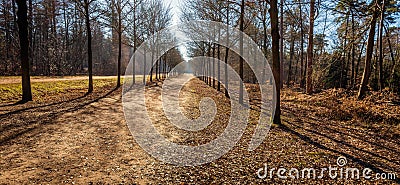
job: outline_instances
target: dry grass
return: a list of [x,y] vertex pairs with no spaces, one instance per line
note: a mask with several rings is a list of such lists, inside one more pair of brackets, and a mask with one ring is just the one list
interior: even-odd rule
[[290,89],[285,89],[282,94],[283,104],[287,103],[290,105],[294,104],[308,110],[317,117],[324,117],[330,120],[337,121],[347,125],[361,127],[367,129],[376,129],[381,131],[390,130],[389,132],[384,132],[387,137],[393,138],[400,137],[400,111],[399,96],[385,92],[381,93],[373,92],[362,101],[356,99],[356,92],[349,92],[342,89],[334,89],[326,90],[310,96]]
[[[86,92],[88,87],[88,80],[66,80],[58,81],[54,78],[49,82],[35,82],[31,83],[32,91],[32,95],[34,100],[40,102],[45,102],[47,98],[53,99],[55,95],[63,98],[64,96],[68,96],[68,93],[74,94],[75,93],[79,93]],[[0,98],[0,103],[5,103],[17,101],[21,99],[22,95],[22,85],[18,83],[11,83],[7,84],[0,84],[0,94],[2,95]],[[108,86],[116,85],[116,79],[94,79],[94,88],[101,89]]]

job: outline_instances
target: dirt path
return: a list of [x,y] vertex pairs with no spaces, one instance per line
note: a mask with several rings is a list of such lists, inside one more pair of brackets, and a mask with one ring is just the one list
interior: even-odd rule
[[[0,105],[0,184],[24,184],[28,183],[49,184],[71,183],[76,184],[145,184],[149,183],[154,184],[218,184],[222,183],[235,184],[282,183],[301,184],[344,184],[396,183],[400,181],[354,180],[337,179],[333,180],[326,176],[322,179],[299,179],[295,180],[274,178],[258,179],[256,172],[266,164],[271,168],[285,167],[302,169],[307,167],[322,168],[336,165],[336,159],[340,156],[345,156],[348,161],[347,166],[362,169],[368,167],[377,172],[394,172],[400,174],[399,147],[399,137],[384,137],[380,136],[384,131],[369,130],[321,117],[315,116],[317,112],[295,101],[285,101],[283,107],[283,118],[285,125],[281,127],[273,127],[266,141],[252,153],[246,149],[255,125],[250,125],[241,141],[227,154],[214,162],[196,167],[178,167],[163,163],[153,158],[140,148],[131,135],[124,120],[120,90],[104,89],[89,96],[76,96],[67,101],[45,105],[34,104],[13,106]],[[159,111],[160,87],[154,86],[148,89],[150,111],[153,118],[158,120],[159,131],[168,138],[176,142],[184,144],[202,143],[213,139],[224,127],[229,115],[224,114],[229,106],[223,94],[212,89],[199,80],[192,80],[183,90],[183,96],[191,96],[181,104],[194,117],[198,116],[197,102],[201,97],[210,96],[219,101],[217,119],[206,131],[195,133],[188,133],[171,127]]]
[[134,142],[125,125],[121,104],[120,91],[116,90],[100,96],[79,97],[70,101],[54,105],[39,107],[33,107],[18,113],[10,112],[2,117],[1,139],[1,182],[25,183],[30,182],[44,183],[49,182],[56,183],[73,183],[106,182],[141,181],[141,174],[145,174],[143,167],[146,163],[145,159],[149,158]]

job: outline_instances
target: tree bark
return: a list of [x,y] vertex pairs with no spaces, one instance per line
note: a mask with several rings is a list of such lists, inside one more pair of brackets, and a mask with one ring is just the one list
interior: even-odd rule
[[310,17],[309,36],[308,40],[307,59],[307,76],[306,93],[308,94],[312,94],[313,89],[312,84],[313,63],[313,46],[314,28],[315,10],[315,0],[311,0],[310,5]]
[[228,82],[229,82],[228,77],[228,66],[229,48],[230,39],[229,26],[229,13],[230,5],[229,7],[229,2],[228,0],[227,9],[227,16],[226,29],[227,38],[226,42],[227,47],[225,49],[225,81],[225,95],[228,99],[229,97],[229,90],[228,92],[229,87]]
[[300,12],[300,18],[301,16],[300,23],[300,32],[301,36],[300,53],[300,64],[301,62],[300,71],[300,87],[303,88],[305,87],[305,77],[304,72],[307,70],[304,67],[304,34],[303,21],[302,16],[303,18],[302,5],[302,0],[300,0],[299,6]]
[[[136,52],[137,42],[137,36],[136,19],[136,0],[134,0],[133,3],[134,4],[133,7],[133,49],[134,53]],[[136,56],[134,55],[132,62],[133,62],[132,66],[133,80],[132,84],[135,84],[136,78]]]
[[21,68],[22,72],[22,102],[25,102],[32,101],[32,97],[30,79],[30,72],[29,53],[29,49],[28,28],[27,11],[27,7],[26,0],[17,0],[18,9],[17,16],[18,14],[18,19],[17,21],[19,29],[20,49]]
[[88,0],[85,0],[84,2],[85,16],[86,26],[88,47],[88,70],[89,82],[88,91],[87,93],[89,94],[93,92],[93,77],[92,58],[92,37],[90,21],[89,3]]
[[345,28],[344,39],[342,47],[343,53],[342,51],[343,55],[341,57],[342,59],[340,61],[340,74],[339,83],[339,87],[342,88],[344,87],[344,82],[347,77],[345,79],[345,76],[347,76],[346,69],[346,62],[347,52],[346,52],[348,37],[347,38],[348,32],[349,16],[347,13],[346,18],[346,24]]
[[280,0],[280,16],[281,14],[280,21],[280,55],[280,86],[281,90],[283,88],[284,80],[283,81],[284,73],[284,41],[283,34],[284,36],[283,29],[283,25],[284,17],[283,6],[284,0]]
[[[240,36],[239,40],[240,54],[239,67],[240,65],[239,73],[241,80],[244,81],[243,68],[244,59],[243,58],[243,40],[244,22],[244,0],[242,0],[241,3],[240,23],[239,28],[240,26]],[[239,102],[241,104],[243,104],[243,95],[244,87],[243,83],[240,83]]]
[[294,30],[292,25],[291,32],[291,36],[290,49],[289,66],[288,73],[287,86],[289,87],[291,85],[292,77],[292,65],[294,57],[294,41],[295,43]]
[[280,66],[279,45],[279,41],[280,37],[279,32],[278,13],[277,0],[271,0],[270,3],[270,8],[269,12],[271,19],[271,24],[272,46],[272,57],[273,69],[273,73],[275,80],[275,110],[274,114],[273,121],[276,124],[281,124],[280,113],[281,115],[280,104]]
[[357,83],[357,78],[359,71],[359,65],[360,65],[363,52],[364,48],[365,48],[366,40],[364,40],[362,44],[362,47],[361,47],[359,55],[357,61],[355,69],[355,73],[354,80],[353,84],[356,85]]
[[[267,11],[266,4],[263,10],[262,17],[263,32],[264,36],[263,41],[263,52],[266,59],[267,57],[267,25],[266,21],[267,17]],[[266,82],[266,70],[267,62],[268,61],[264,60],[263,65],[263,71],[262,80],[261,84],[265,84]]]
[[[220,58],[221,60],[220,56],[221,58],[220,53],[221,55],[220,48],[220,44],[218,44],[217,48],[217,52],[218,66],[217,65],[218,74],[216,75],[218,75],[217,79],[218,77],[218,81],[217,90],[220,91],[221,91],[221,75],[220,71],[221,73]],[[219,36],[218,40],[220,40],[220,34],[219,32]]]
[[[386,27],[387,26],[384,26],[386,35],[387,35],[387,39],[389,47],[391,58],[392,62],[390,75],[390,79],[393,79],[394,78],[396,66],[396,62],[394,54],[393,49],[390,38],[388,31]],[[393,84],[394,83],[390,84],[390,88],[393,89],[394,89]]]
[[351,73],[350,84],[350,88],[354,88],[355,69],[355,48],[356,43],[355,26],[354,14],[352,10],[351,12],[352,22],[352,40],[351,57]]
[[122,13],[121,2],[122,1],[118,0],[117,4],[118,22],[118,32],[117,30],[118,36],[118,59],[117,74],[118,78],[117,79],[117,88],[121,86],[121,72],[122,54],[122,19]]
[[146,63],[147,59],[146,50],[147,49],[146,46],[146,44],[143,48],[144,53],[143,56],[144,57],[143,64],[143,84],[146,85]]
[[215,90],[216,86],[215,69],[215,52],[216,50],[215,43],[213,44],[212,55],[212,75],[213,79],[212,81],[212,85]]
[[[121,66],[122,60],[121,62],[122,58],[122,33],[120,32],[118,32],[118,44],[119,42],[118,47],[119,47],[118,52],[118,66],[117,73],[118,77],[117,82],[117,88],[121,86]],[[123,30],[118,30],[121,31]]]

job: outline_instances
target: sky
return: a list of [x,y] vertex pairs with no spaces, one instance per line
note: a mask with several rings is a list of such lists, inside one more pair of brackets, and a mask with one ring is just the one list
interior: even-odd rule
[[[171,9],[171,14],[173,15],[172,20],[172,26],[179,24],[180,8],[184,0],[163,0],[165,5],[170,5]],[[187,50],[184,44],[182,44],[178,46],[178,48],[181,53],[182,54],[185,61],[189,61],[190,59],[188,56]]]
[[182,3],[183,3],[183,0],[163,0],[165,5],[170,5],[171,9],[171,13],[173,14],[173,23],[171,24],[175,25],[179,23],[180,8]]

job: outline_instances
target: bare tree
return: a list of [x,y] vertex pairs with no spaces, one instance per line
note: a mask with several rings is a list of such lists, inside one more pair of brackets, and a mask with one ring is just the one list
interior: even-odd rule
[[306,90],[307,94],[311,94],[313,90],[312,82],[313,64],[313,56],[314,44],[313,46],[314,28],[315,10],[315,0],[311,0],[310,5],[310,17],[309,36],[308,40],[307,59],[307,79]]
[[385,16],[385,0],[381,0],[380,2],[380,6],[381,14],[379,28],[379,58],[378,67],[379,71],[378,80],[379,89],[382,91],[384,88],[384,84],[383,65],[383,54],[384,56],[383,49],[383,31]]
[[[229,87],[228,82],[229,84],[228,73],[228,62],[229,52],[229,48],[225,48],[225,56],[224,60],[225,64],[225,96],[228,97],[229,97]],[[229,1],[227,1],[226,16],[226,22],[227,26],[226,27],[226,40],[227,38],[226,44],[228,44],[230,40],[229,26],[230,22],[229,15],[230,5]]]
[[281,76],[280,71],[281,66],[280,66],[279,45],[279,41],[280,37],[279,32],[278,9],[278,5],[277,0],[271,0],[270,3],[270,9],[269,11],[271,22],[272,46],[272,57],[273,73],[275,80],[275,88],[276,94],[275,111],[273,121],[276,124],[281,124],[281,120],[280,117],[281,113],[280,104],[280,74]]
[[[240,33],[240,52],[239,69],[239,73],[240,77],[244,82],[243,70],[243,66],[244,60],[242,56],[243,56],[243,41],[244,23],[244,0],[241,1],[240,10],[240,25],[239,27],[241,32]],[[239,103],[242,104],[243,104],[243,95],[244,87],[243,83],[240,83],[239,98]]]
[[300,87],[303,88],[305,87],[305,79],[307,67],[306,66],[308,65],[304,65],[304,26],[302,16],[303,18],[303,10],[302,8],[303,0],[300,0],[299,2],[300,20],[300,38],[301,36],[300,53]]
[[[376,25],[377,21],[378,14],[377,10],[374,10],[373,13],[370,25],[370,28],[368,36],[367,47],[365,62],[364,72],[363,75],[361,85],[359,89],[358,95],[358,99],[363,99],[367,90],[367,87],[371,73],[371,63],[374,45],[374,41]],[[378,1],[380,0],[376,0]]]
[[[122,54],[122,36],[125,31],[126,28],[128,28],[126,25],[126,21],[129,21],[128,17],[131,13],[131,12],[136,10],[136,6],[137,5],[133,4],[133,9],[126,10],[126,7],[130,7],[130,2],[126,0],[112,0],[111,3],[111,13],[112,11],[111,20],[111,26],[113,30],[116,34],[118,47],[117,68],[117,88],[121,86],[121,76]],[[136,16],[135,14],[133,18],[134,20],[134,35],[136,32],[135,22]],[[133,2],[136,3],[136,1]],[[135,38],[134,41],[135,42]]]
[[284,66],[283,68],[284,64],[284,33],[283,29],[284,25],[284,13],[283,8],[284,4],[284,0],[280,0],[280,24],[279,28],[280,36],[280,67],[281,65],[280,72],[280,88],[283,88]]
[[88,65],[88,72],[89,80],[88,91],[87,93],[89,94],[93,92],[93,63],[92,44],[92,38],[91,25],[90,16],[91,12],[90,10],[90,6],[95,0],[82,0],[84,1],[78,0],[74,0],[79,7],[82,14],[83,13],[84,14],[86,27],[87,39],[87,45]]

